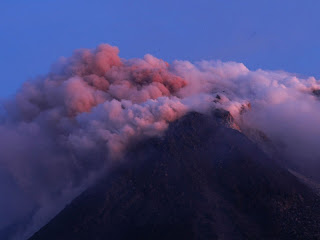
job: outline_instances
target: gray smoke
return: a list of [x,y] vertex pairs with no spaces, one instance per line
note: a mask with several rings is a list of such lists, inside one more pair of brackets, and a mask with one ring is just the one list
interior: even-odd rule
[[196,111],[204,113],[213,108],[222,108],[228,110],[233,116],[238,130],[247,133],[252,129],[263,132],[286,158],[305,164],[320,161],[320,150],[317,146],[320,141],[320,108],[319,97],[315,93],[320,87],[320,82],[313,77],[302,77],[282,71],[250,71],[242,63],[213,61],[203,61],[193,64],[187,61],[176,61],[171,64],[147,54],[143,59],[134,59],[126,60],[119,57],[117,48],[104,44],[93,50],[78,50],[69,58],[60,59],[48,74],[25,83],[15,96],[4,103],[0,119],[0,194],[6,198],[0,200],[0,211],[5,214],[0,217],[0,229],[24,218],[29,218],[27,231],[17,237],[22,239],[30,235],[50,219],[69,201],[82,191],[103,171],[116,161],[121,161],[121,157],[130,143],[148,137],[161,135],[171,122],[191,111]]

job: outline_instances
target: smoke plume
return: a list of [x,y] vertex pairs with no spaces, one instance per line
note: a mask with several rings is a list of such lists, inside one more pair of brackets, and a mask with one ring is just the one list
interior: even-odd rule
[[119,49],[103,43],[93,50],[84,49],[75,51],[71,57],[60,59],[48,74],[26,82],[12,99],[6,100],[3,104],[0,119],[0,194],[6,198],[0,200],[0,211],[5,214],[0,217],[0,229],[23,219],[28,219],[28,228],[22,238],[30,235],[50,219],[69,201],[78,194],[105,169],[114,163],[119,161],[131,142],[153,136],[160,136],[167,128],[169,123],[192,111],[205,113],[214,108],[222,108],[229,111],[235,119],[236,128],[255,140],[254,132],[264,133],[283,157],[297,165],[320,164],[320,149],[317,145],[320,141],[320,100],[319,96],[320,82],[313,77],[302,77],[282,71],[251,71],[241,63],[213,61],[202,61],[194,64],[187,61],[175,61],[171,64],[147,54],[143,59],[121,59],[118,55]]

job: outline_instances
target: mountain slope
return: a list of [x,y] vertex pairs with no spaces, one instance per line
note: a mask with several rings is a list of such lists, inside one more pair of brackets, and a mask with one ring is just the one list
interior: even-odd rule
[[320,221],[319,200],[317,196],[297,180],[295,176],[280,167],[241,133],[228,127],[231,117],[227,112],[216,110],[209,116],[196,113],[191,113],[171,124],[163,137],[146,140],[131,147],[124,161],[96,184],[78,197],[50,222],[29,239],[33,240],[68,239],[187,239],[320,239]]

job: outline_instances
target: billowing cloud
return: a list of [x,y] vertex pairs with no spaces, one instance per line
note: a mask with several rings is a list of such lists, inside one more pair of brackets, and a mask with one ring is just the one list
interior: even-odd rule
[[[76,51],[70,58],[63,58],[52,67],[52,71],[46,75],[25,83],[13,98],[6,101],[3,105],[4,110],[0,119],[0,172],[3,172],[1,181],[13,183],[9,186],[0,184],[0,193],[13,201],[1,201],[0,211],[5,210],[10,217],[6,217],[7,221],[0,218],[0,228],[31,213],[32,219],[25,236],[35,231],[94,179],[102,169],[119,160],[130,143],[148,137],[161,135],[171,122],[191,111],[206,112],[213,108],[222,108],[228,110],[233,115],[238,130],[250,135],[253,129],[264,133],[283,156],[296,162],[305,164],[320,161],[320,149],[316,146],[320,139],[320,99],[317,93],[320,88],[320,83],[314,77],[299,77],[291,73],[259,70],[250,72],[242,63],[213,61],[202,61],[194,64],[187,61],[176,61],[171,64],[147,54],[143,59],[121,59],[118,55],[118,48],[103,44],[92,50],[85,49]],[[23,201],[25,207],[23,211],[17,210]]]

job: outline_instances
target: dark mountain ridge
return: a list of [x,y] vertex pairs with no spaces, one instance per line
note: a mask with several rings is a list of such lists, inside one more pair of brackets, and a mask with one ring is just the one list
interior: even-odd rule
[[215,110],[210,114],[190,113],[171,124],[163,137],[148,139],[131,146],[123,162],[73,201],[49,223],[32,236],[30,240],[114,239],[320,239],[320,219],[319,198],[307,187],[298,181],[298,179],[271,159],[243,134],[229,127],[232,116],[223,110]]

